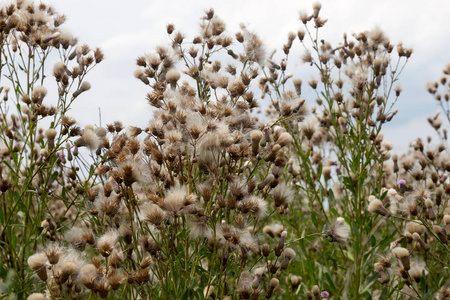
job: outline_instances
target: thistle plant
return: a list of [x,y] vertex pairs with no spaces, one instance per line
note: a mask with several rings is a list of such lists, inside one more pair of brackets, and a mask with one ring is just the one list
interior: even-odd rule
[[[67,174],[75,172],[65,163],[73,158],[70,141],[70,137],[80,134],[80,128],[75,126],[75,120],[67,115],[71,105],[83,89],[87,90],[90,85],[84,79],[89,70],[103,59],[100,49],[92,50],[87,46],[76,46],[78,40],[59,27],[65,22],[65,16],[57,14],[53,8],[44,4],[36,5],[21,1],[17,2],[1,9],[0,58],[1,89],[3,95],[0,107],[1,128],[0,132],[1,158],[0,175],[1,179],[0,248],[0,276],[13,281],[7,293],[16,293],[19,299],[23,299],[30,286],[32,274],[27,265],[27,259],[41,244],[58,239],[61,229],[66,227],[76,218],[78,211],[74,208],[80,200],[79,193],[80,185],[74,176]],[[47,100],[46,78],[49,71],[48,62],[58,57],[60,61],[55,64],[53,71],[58,89],[56,100]]]
[[[1,183],[2,209],[2,278],[7,284],[9,269],[20,279],[8,289],[22,298],[32,292],[28,299],[421,299],[449,297],[449,275],[448,270],[450,218],[447,152],[416,139],[409,152],[401,155],[392,154],[392,145],[383,138],[382,128],[398,113],[394,106],[402,91],[397,81],[413,51],[398,44],[395,48],[380,28],[347,36],[337,46],[321,39],[319,33],[326,24],[319,2],[314,4],[312,12],[300,12],[301,30],[289,34],[280,51],[269,51],[255,32],[242,24],[238,33],[230,35],[223,20],[211,9],[204,12],[198,36],[190,37],[171,23],[166,28],[170,45],[156,47],[155,52],[137,58],[134,76],[148,87],[147,100],[154,112],[146,128],[125,127],[119,120],[104,127],[85,126],[83,130],[67,114],[72,102],[90,87],[83,77],[102,57],[101,51],[64,40],[64,33],[57,30],[63,18],[49,12],[46,6],[25,6],[20,2],[1,11],[11,19],[15,11],[45,10],[54,22],[44,27],[46,48],[31,47],[26,38],[16,38],[22,48],[59,51],[61,59],[52,69],[58,88],[58,102],[51,115],[53,122],[40,132],[36,123],[48,115],[43,85],[44,59],[39,60],[38,75],[31,76],[31,86],[24,90],[18,84],[28,69],[14,55],[14,34],[24,35],[23,30],[15,29],[6,35],[2,56],[9,70],[25,70],[23,75],[6,74],[13,86],[2,90],[4,100],[2,134],[5,145]],[[316,69],[318,79],[301,79],[298,70],[289,68],[296,47],[304,51],[302,68]],[[19,118],[6,110],[9,97],[16,100]],[[314,99],[309,99],[306,89],[313,91]],[[259,107],[263,101],[270,102],[269,107]]]

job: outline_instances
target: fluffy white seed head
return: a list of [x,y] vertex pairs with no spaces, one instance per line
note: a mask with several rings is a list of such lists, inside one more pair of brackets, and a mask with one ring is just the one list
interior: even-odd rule
[[409,257],[410,257],[409,251],[405,248],[401,247],[397,247],[393,249],[392,248],[392,252],[397,259],[400,260],[401,263],[403,267],[403,269],[408,271],[410,268],[410,261]]
[[47,139],[52,140],[56,137],[57,133],[58,132],[54,129],[52,128],[45,130],[45,135]]
[[166,74],[166,78],[167,82],[171,83],[176,83],[180,78],[180,74],[177,70],[173,69],[170,69]]
[[405,248],[401,247],[397,247],[393,249],[392,248],[392,253],[393,253],[395,257],[400,259],[405,257],[409,257],[409,251]]
[[27,299],[28,300],[44,300],[45,298],[43,294],[39,293],[34,293],[30,295],[29,295]]
[[384,206],[381,200],[378,199],[374,199],[369,203],[368,210],[371,213],[375,213],[379,214],[383,216],[389,216],[390,214],[390,213]]
[[416,222],[408,222],[406,225],[406,230],[407,232],[412,234],[413,233],[417,233],[420,235],[424,233],[425,231],[425,226]]
[[119,235],[117,231],[113,230],[109,230],[97,240],[97,247],[102,255],[102,256],[107,257],[110,255],[113,249],[116,245],[117,244]]
[[284,251],[284,256],[290,260],[294,258],[296,255],[295,251],[291,248],[286,248]]
[[281,145],[279,146],[284,147],[288,145],[292,142],[293,138],[292,137],[288,132],[283,132],[279,137],[276,142],[276,144]]

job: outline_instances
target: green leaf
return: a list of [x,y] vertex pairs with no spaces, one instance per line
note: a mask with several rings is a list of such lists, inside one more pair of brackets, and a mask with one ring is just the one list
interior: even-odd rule
[[55,172],[53,172],[50,178],[50,182],[51,182],[55,181],[59,174],[56,170]]
[[431,290],[427,292],[422,299],[424,300],[428,299],[434,294],[434,290]]
[[387,287],[384,287],[379,297],[379,300],[383,300],[388,298],[385,297],[387,296],[387,291],[388,293]]
[[311,211],[311,220],[313,224],[317,229],[318,227],[318,222],[316,217],[316,213],[313,211]]
[[336,293],[336,287],[333,280],[327,271],[325,274],[325,278],[328,283],[329,287],[329,291],[333,294]]

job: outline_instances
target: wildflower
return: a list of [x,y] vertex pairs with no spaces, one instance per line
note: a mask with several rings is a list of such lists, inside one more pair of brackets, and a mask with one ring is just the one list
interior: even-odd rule
[[282,232],[284,232],[284,228],[283,225],[279,224],[272,224],[274,225],[270,225],[264,226],[263,230],[263,234],[264,233],[268,235],[272,238],[277,237],[281,237]]
[[216,296],[214,286],[209,285],[204,288],[203,292],[205,299],[210,299],[208,298],[215,299],[216,299]]
[[285,229],[281,234],[280,239],[278,243],[278,245],[276,245],[274,251],[276,256],[279,257],[281,254],[283,250],[285,242],[285,240],[287,236],[287,232]]
[[241,24],[241,29],[243,30],[244,34],[245,48],[246,54],[246,58],[250,61],[256,62],[261,65],[264,65],[265,59],[265,50],[262,42],[259,38],[257,34],[249,31],[246,29],[245,25]]
[[238,207],[244,214],[249,213],[253,215],[254,217],[258,218],[262,218],[266,215],[267,211],[267,202],[261,198],[256,196],[251,195],[245,198],[240,202]]
[[373,199],[369,204],[368,209],[370,213],[376,213],[389,218],[390,214],[389,210],[386,209],[380,199]]
[[170,84],[172,89],[174,89],[176,88],[176,84],[179,79],[180,79],[180,75],[179,72],[174,69],[170,69],[166,74],[166,81]]
[[433,204],[431,200],[427,198],[426,200],[425,198],[425,204],[426,208],[427,218],[431,220],[435,220],[436,219],[436,215],[433,209]]
[[109,257],[111,254],[118,241],[118,232],[113,230],[109,230],[102,236],[98,239],[97,243],[97,247],[99,250],[102,256],[107,257]]
[[425,231],[425,227],[424,225],[417,222],[411,221],[406,224],[406,231],[411,234],[416,233],[417,233],[420,235],[424,233]]
[[28,300],[45,300],[45,298],[43,294],[39,293],[32,293],[34,294],[30,294],[27,299]]
[[408,271],[410,268],[410,256],[409,251],[405,248],[401,247],[397,247],[393,249],[392,248],[392,252],[397,259],[400,260],[404,270]]
[[75,146],[79,147],[83,147],[83,146],[87,147],[91,150],[95,150],[98,148],[100,141],[99,137],[96,134],[91,126],[87,126],[83,132],[82,136],[78,139],[75,142]]
[[422,248],[426,251],[428,251],[430,248],[430,246],[423,241],[420,236],[419,233],[415,232],[412,235],[413,239],[420,244]]
[[37,274],[42,281],[47,281],[48,276],[46,267],[48,262],[47,257],[48,256],[44,253],[40,252],[33,255],[28,258],[28,264]]
[[266,299],[271,298],[272,295],[274,290],[279,286],[279,280],[276,278],[272,278],[269,282],[270,287],[266,294]]
[[163,201],[162,207],[174,216],[177,216],[181,209],[195,201],[195,196],[188,194],[187,187],[183,186],[177,186],[179,187],[174,187],[169,190],[166,195]]
[[318,286],[316,285],[314,285],[311,290],[312,294],[314,295],[316,299],[320,299],[320,290]]
[[237,282],[236,287],[238,293],[241,299],[249,299],[253,291],[252,286],[253,277],[250,272],[246,271],[243,271],[240,276]]
[[314,18],[318,18],[319,13],[321,9],[321,3],[317,1],[313,3],[313,16]]
[[107,278],[109,284],[113,290],[118,290],[121,284],[126,280],[126,276],[123,273],[123,272],[117,269],[113,269],[109,271]]
[[254,156],[258,155],[259,151],[260,142],[263,136],[263,134],[261,131],[257,130],[254,130],[250,132],[252,144],[251,142],[252,148],[252,153]]
[[64,284],[69,278],[71,275],[75,274],[77,270],[77,266],[75,262],[71,261],[68,261],[63,264],[61,268],[61,272],[59,280],[60,284]]
[[376,27],[368,33],[369,40],[375,45],[384,44],[387,42],[388,42],[388,40],[383,31],[378,27]]
[[150,83],[148,79],[145,75],[143,70],[139,69],[136,69],[134,73],[134,77],[135,77],[141,80],[144,84],[148,85]]
[[286,248],[284,251],[284,258],[280,268],[283,270],[286,269],[289,263],[296,255],[295,251],[291,248]]
[[275,180],[275,176],[272,174],[268,174],[265,180],[258,184],[257,187],[260,191],[261,190],[268,184]]
[[379,262],[378,262],[374,264],[374,269],[379,273],[381,277],[377,279],[381,284],[385,284],[385,283],[389,282],[389,277],[387,273],[384,270],[383,264]]
[[284,147],[288,145],[292,142],[293,138],[292,137],[288,132],[283,132],[279,137],[276,142],[276,144],[281,145],[279,146]]
[[429,271],[425,270],[425,262],[421,261],[413,261],[411,264],[411,269],[409,270],[409,274],[413,280],[417,283],[420,283],[422,276],[423,275],[427,276],[428,272]]
[[330,238],[331,242],[337,242],[343,244],[345,243],[349,235],[350,231],[345,221],[342,217],[338,217],[335,222],[331,225],[329,229],[326,233],[326,236]]
[[445,244],[448,244],[448,238],[447,233],[445,229],[437,225],[433,225],[433,231],[438,237],[441,242]]
[[285,184],[279,184],[277,187],[271,190],[271,194],[274,200],[274,203],[276,207],[284,206],[288,205],[293,201],[294,197],[294,191],[289,187]]
[[10,89],[9,87],[5,87],[3,88],[4,92],[4,95],[3,100],[6,101],[8,100],[8,94],[10,90]]
[[291,278],[290,279],[292,290],[295,291],[297,289],[300,284],[302,280],[302,277],[301,276],[293,275],[289,277]]
[[57,131],[55,129],[51,128],[45,131],[45,135],[47,139],[48,143],[48,149],[51,150],[53,149],[55,145],[54,144],[55,138],[57,134]]
[[89,82],[85,81],[81,84],[80,88],[73,93],[73,97],[75,98],[77,97],[82,93],[90,89],[91,88],[91,84]]
[[450,215],[447,214],[443,216],[443,220],[446,226],[446,232],[449,233],[450,233]]
[[400,209],[406,214],[410,214],[414,216],[416,216],[418,213],[418,209],[416,201],[412,196],[413,195],[411,195],[407,197],[401,202],[400,203]]
[[42,102],[44,98],[47,94],[47,90],[45,87],[41,86],[36,86],[33,91],[32,98],[33,103],[40,104],[42,104]]
[[49,247],[43,252],[46,254],[48,261],[51,265],[54,265],[58,263],[60,255],[61,250],[57,245],[53,245]]
[[404,191],[406,187],[406,180],[402,179],[399,179],[397,182],[397,184],[399,191]]
[[98,280],[97,278],[98,274],[97,269],[93,264],[86,264],[80,269],[79,274],[79,278],[80,282],[90,289],[96,288],[98,284]]
[[141,208],[141,214],[143,215],[143,219],[151,223],[156,226],[159,226],[164,219],[165,217],[165,213],[158,205],[152,204],[148,204]]

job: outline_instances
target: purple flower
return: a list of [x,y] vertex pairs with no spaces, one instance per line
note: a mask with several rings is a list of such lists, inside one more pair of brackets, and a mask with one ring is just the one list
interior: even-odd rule
[[341,173],[341,166],[339,165],[335,167],[335,170],[338,175]]
[[402,179],[400,179],[397,181],[397,185],[400,191],[404,191],[406,187],[406,180]]
[[328,299],[330,295],[329,296],[329,292],[328,292],[324,290],[324,291],[321,292],[321,298],[323,298]]

